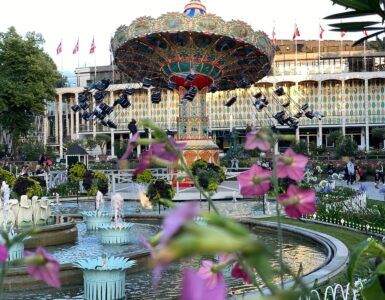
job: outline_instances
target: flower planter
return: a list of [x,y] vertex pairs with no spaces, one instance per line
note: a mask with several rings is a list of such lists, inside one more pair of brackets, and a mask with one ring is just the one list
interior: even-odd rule
[[110,224],[111,222],[111,217],[110,213],[97,211],[86,211],[81,213],[86,224],[87,230],[93,231],[96,230],[101,226],[105,224]]
[[84,287],[84,299],[91,300],[106,300],[125,299],[125,273],[126,269],[131,268],[136,262],[123,258],[109,257],[107,258],[98,258],[80,261],[75,264],[80,268],[83,269]]
[[108,224],[104,224],[102,225],[98,228],[100,232],[101,242],[103,244],[128,244],[130,241],[130,237],[129,232],[131,229],[133,225],[130,223],[125,223],[117,224],[112,223]]

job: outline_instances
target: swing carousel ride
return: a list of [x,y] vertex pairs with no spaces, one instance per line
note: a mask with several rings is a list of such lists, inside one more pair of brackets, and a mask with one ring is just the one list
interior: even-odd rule
[[[218,164],[220,150],[210,137],[208,122],[209,118],[206,107],[206,94],[237,89],[248,89],[255,83],[270,73],[275,51],[275,47],[266,34],[260,31],[255,31],[246,23],[238,20],[226,21],[213,14],[206,13],[206,7],[198,0],[193,0],[185,6],[184,13],[166,13],[158,18],[142,17],[135,20],[128,26],[119,26],[111,42],[116,66],[135,83],[141,83],[141,88],[149,89],[152,103],[156,105],[162,101],[162,89],[177,91],[180,97],[177,139],[187,143],[184,155],[189,164],[200,158]],[[286,94],[283,87],[277,87],[271,95],[261,92],[250,94],[251,103],[258,112],[268,115],[269,125],[273,127],[282,126],[297,130],[300,117],[310,118],[321,117],[311,110],[307,104],[300,105]],[[129,97],[135,93],[134,89],[125,89],[112,107],[103,102],[106,93],[103,91],[109,86],[109,80],[103,80],[86,89],[79,97],[79,104],[72,107],[76,111],[82,111],[83,119],[100,123],[106,127],[117,128],[113,116],[114,106],[119,105],[123,108],[127,108],[131,105]],[[223,106],[231,107],[237,100],[237,96],[231,96]],[[93,110],[89,109],[93,95],[96,105]],[[278,107],[278,111],[273,111],[272,101]]]

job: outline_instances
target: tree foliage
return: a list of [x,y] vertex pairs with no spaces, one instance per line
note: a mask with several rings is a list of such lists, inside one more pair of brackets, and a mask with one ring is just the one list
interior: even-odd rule
[[36,116],[44,115],[46,101],[52,100],[55,96],[55,87],[60,77],[53,60],[44,52],[42,46],[44,41],[41,35],[33,32],[27,33],[24,38],[16,32],[15,28],[11,27],[6,33],[0,33],[0,127],[11,135],[15,143],[20,137],[25,136],[33,126]]
[[358,20],[351,22],[341,22],[330,24],[334,29],[331,30],[333,31],[361,32],[365,31],[369,33],[354,43],[355,45],[361,44],[370,38],[377,37],[385,32],[385,28],[382,24],[385,18],[385,2],[382,0],[330,0],[335,4],[342,6],[348,10],[346,11],[328,16],[324,19],[337,20],[354,18],[354,19],[366,16],[378,16],[381,21],[372,21]]

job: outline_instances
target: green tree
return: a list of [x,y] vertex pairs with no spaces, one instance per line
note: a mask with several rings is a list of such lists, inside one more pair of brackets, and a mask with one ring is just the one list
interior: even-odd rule
[[[377,38],[385,32],[385,29],[383,25],[383,21],[385,18],[385,12],[384,1],[374,0],[331,0],[332,3],[344,7],[346,10],[342,12],[328,16],[324,19],[335,20],[348,19],[348,22],[338,22],[328,25],[334,28],[332,31],[361,32],[366,31],[369,33],[354,43],[354,45],[358,45],[371,38],[375,37]],[[361,17],[365,17],[370,16],[370,20],[362,20]],[[373,18],[372,16],[376,16],[378,18]],[[353,21],[349,20],[353,18]]]
[[0,125],[3,130],[11,135],[13,147],[13,152],[17,148],[20,137],[26,136],[32,127],[36,116],[40,116],[44,114],[46,101],[52,100],[55,96],[55,87],[60,77],[53,60],[43,50],[43,45],[44,41],[41,35],[33,32],[27,33],[24,37],[18,34],[13,26],[6,33],[0,33]]

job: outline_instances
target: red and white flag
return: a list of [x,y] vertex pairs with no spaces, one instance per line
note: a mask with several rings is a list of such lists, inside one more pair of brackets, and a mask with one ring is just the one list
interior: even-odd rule
[[61,54],[62,52],[62,41],[60,41],[59,45],[57,47],[56,51],[57,55]]
[[79,38],[78,38],[76,43],[73,49],[73,53],[74,55],[79,52]]
[[320,40],[323,40],[324,32],[325,32],[324,28],[320,25],[319,24],[320,29],[320,33],[319,36]]
[[293,36],[293,40],[294,40],[298,37],[300,37],[300,32],[298,27],[297,24],[295,24]]
[[275,26],[273,27],[272,36],[272,41],[273,45],[276,45],[277,43],[276,34],[275,30]]
[[96,46],[94,38],[93,38],[90,49],[89,53],[92,54],[94,54],[96,49]]

